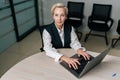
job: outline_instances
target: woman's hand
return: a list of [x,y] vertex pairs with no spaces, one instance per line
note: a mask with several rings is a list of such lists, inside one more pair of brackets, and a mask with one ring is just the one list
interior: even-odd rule
[[84,50],[83,52],[80,48],[79,50],[78,48],[77,53],[79,57],[82,56],[83,56],[85,60],[89,60],[90,58],[89,54],[87,54]]
[[77,61],[79,60],[75,58],[71,58],[64,56],[63,55],[60,59],[66,62],[69,66],[71,69],[73,66],[74,69],[78,69],[78,63],[80,65],[79,61]]

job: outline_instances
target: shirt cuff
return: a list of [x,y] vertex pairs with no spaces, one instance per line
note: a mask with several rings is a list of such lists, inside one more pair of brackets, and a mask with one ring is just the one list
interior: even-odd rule
[[74,50],[78,51],[76,50],[81,49],[82,51],[86,51],[86,48],[82,47],[79,47]]
[[59,62],[61,57],[64,55],[62,54],[60,54],[56,56],[55,61],[55,62]]
[[77,46],[73,48],[75,49],[74,50],[78,51],[76,50],[80,49],[83,51],[85,51],[87,50],[83,47]]
[[79,48],[83,50],[81,51],[85,51],[87,50],[83,47]]

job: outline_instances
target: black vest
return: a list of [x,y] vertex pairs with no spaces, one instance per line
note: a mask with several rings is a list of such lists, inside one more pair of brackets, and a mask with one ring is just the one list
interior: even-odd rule
[[60,36],[56,27],[54,23],[51,24],[46,27],[46,29],[49,33],[51,36],[52,41],[51,42],[53,45],[53,47],[58,48],[70,48],[71,38],[71,32],[72,28],[71,25],[70,25],[67,23],[64,24],[64,46],[63,46]]

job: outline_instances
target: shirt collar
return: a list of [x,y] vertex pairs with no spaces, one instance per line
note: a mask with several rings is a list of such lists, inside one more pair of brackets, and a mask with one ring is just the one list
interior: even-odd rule
[[61,30],[59,29],[58,29],[59,28],[55,25],[58,31],[60,33],[64,31],[64,25],[63,25]]

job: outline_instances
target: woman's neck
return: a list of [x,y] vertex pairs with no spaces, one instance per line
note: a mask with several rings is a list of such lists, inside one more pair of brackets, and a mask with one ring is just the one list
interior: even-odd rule
[[57,25],[55,24],[58,29],[61,30],[63,26],[64,25]]

